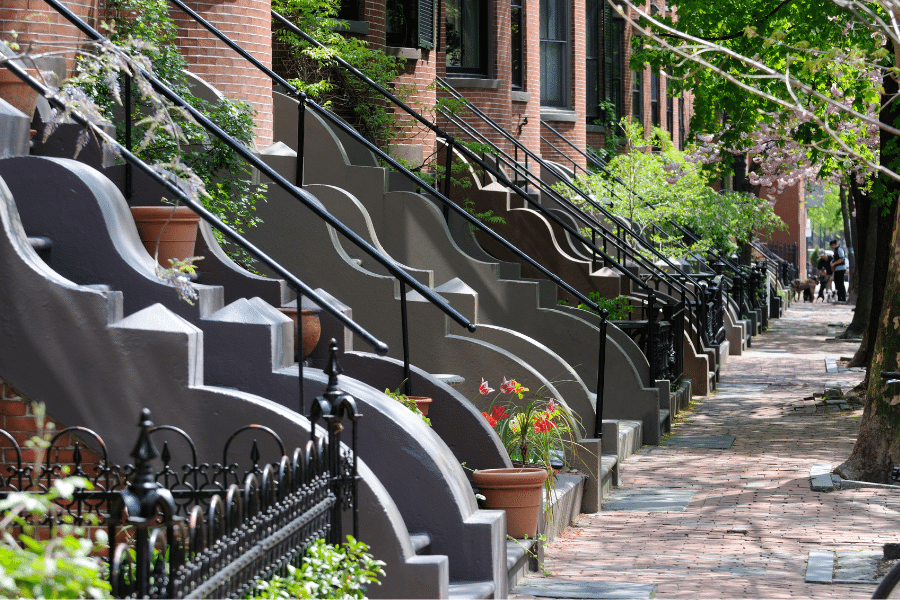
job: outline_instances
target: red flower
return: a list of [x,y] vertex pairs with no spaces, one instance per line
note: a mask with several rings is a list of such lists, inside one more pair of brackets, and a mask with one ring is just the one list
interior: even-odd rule
[[505,407],[501,406],[495,406],[491,405],[491,416],[495,421],[495,422],[503,419],[508,417]]
[[513,393],[516,389],[517,384],[515,380],[507,380],[505,376],[501,385],[501,389],[502,393],[507,394],[507,395]]
[[536,417],[534,420],[536,433],[543,433],[548,432],[557,427],[554,422],[549,419],[545,417]]
[[493,417],[485,412],[482,412],[483,417],[485,418],[491,427],[492,427],[496,426],[497,422],[497,420]]
[[482,378],[482,380],[481,384],[479,388],[479,392],[483,395],[487,395],[494,391],[493,389],[489,387],[487,382]]

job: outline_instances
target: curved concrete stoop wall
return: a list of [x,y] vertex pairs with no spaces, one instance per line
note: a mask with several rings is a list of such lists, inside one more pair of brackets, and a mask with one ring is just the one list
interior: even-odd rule
[[[155,422],[176,424],[189,433],[196,444],[201,461],[217,462],[224,441],[222,434],[252,422],[264,424],[278,432],[287,444],[300,445],[309,438],[309,422],[303,417],[268,400],[250,394],[208,386],[203,383],[202,332],[161,305],[153,305],[122,320],[122,293],[78,286],[52,270],[31,250],[8,187],[0,180],[0,259],[7,284],[0,287],[3,326],[0,330],[0,368],[5,379],[33,401],[44,402],[55,419],[68,424],[86,424],[103,438],[115,460],[125,463],[134,443],[134,426],[142,408],[150,406]],[[439,556],[416,557],[405,525],[390,496],[365,464],[360,462],[360,537],[371,544],[374,554],[386,562],[394,575],[373,591],[372,597],[423,597],[447,597],[447,557]]]

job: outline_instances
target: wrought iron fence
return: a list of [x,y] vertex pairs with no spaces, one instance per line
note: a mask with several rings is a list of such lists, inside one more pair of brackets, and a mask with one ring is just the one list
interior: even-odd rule
[[[168,598],[245,597],[255,582],[283,572],[287,565],[299,566],[306,549],[319,538],[335,544],[342,540],[342,511],[353,511],[353,535],[358,537],[356,426],[360,416],[354,398],[338,388],[337,345],[332,341],[326,393],[315,399],[310,415],[312,424],[309,442],[287,454],[282,439],[270,427],[246,424],[228,438],[223,447],[221,463],[200,463],[194,443],[186,432],[172,425],[154,425],[149,408],[142,411],[132,464],[120,466],[109,461],[106,445],[98,434],[85,427],[67,427],[50,439],[49,452],[37,467],[25,463],[25,451],[9,433],[0,429],[0,439],[15,459],[4,465],[0,480],[0,499],[14,492],[45,494],[65,472],[90,480],[93,489],[76,491],[70,500],[58,501],[60,513],[33,524],[52,529],[63,518],[77,524],[94,524],[107,529],[111,546],[108,556],[110,584],[115,597]],[[55,445],[72,433],[83,439],[95,459],[87,459],[77,443],[70,464],[53,463],[50,458]],[[173,461],[170,444],[186,449],[189,459],[182,464]],[[345,419],[350,421],[350,447],[340,443]],[[243,457],[234,448],[252,439]],[[265,462],[261,448],[279,457]],[[326,433],[317,433],[315,423],[321,419]],[[121,541],[124,529],[129,528],[131,540]],[[159,453],[154,439],[163,443]],[[162,467],[152,465],[158,457]]]

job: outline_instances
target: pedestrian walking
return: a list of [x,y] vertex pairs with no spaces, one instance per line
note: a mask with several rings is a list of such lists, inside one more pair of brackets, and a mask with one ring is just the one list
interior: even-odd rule
[[842,246],[840,246],[837,240],[831,240],[830,246],[834,253],[831,265],[834,273],[834,277],[838,300],[840,302],[846,302],[846,297],[845,283],[844,279],[847,268],[846,253]]

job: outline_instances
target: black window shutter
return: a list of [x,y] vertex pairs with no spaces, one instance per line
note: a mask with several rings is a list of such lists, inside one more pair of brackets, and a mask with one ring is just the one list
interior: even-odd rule
[[[604,98],[609,101],[613,101],[613,87],[612,83],[613,77],[614,35],[613,30],[614,26],[612,9],[608,2],[603,2],[603,54],[604,66],[603,70]],[[604,119],[607,115],[601,115]]]
[[435,0],[418,0],[418,22],[417,47],[429,50],[434,50],[434,14]]

